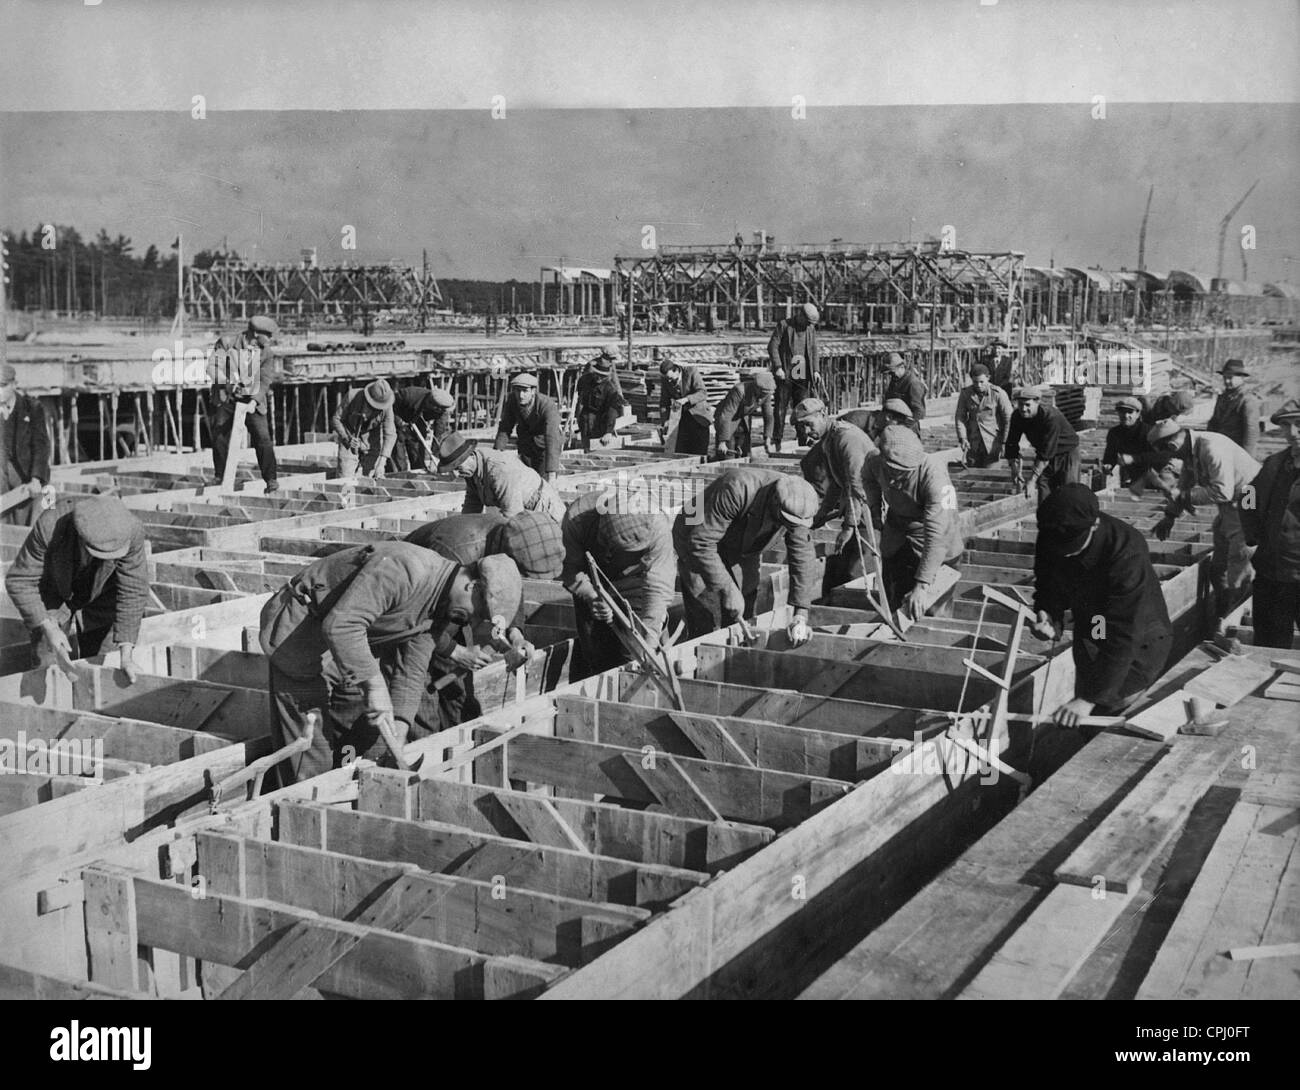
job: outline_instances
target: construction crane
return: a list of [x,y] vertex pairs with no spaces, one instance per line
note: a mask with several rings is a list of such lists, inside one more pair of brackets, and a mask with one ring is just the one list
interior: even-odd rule
[[1224,275],[1224,262],[1226,238],[1227,231],[1232,219],[1240,209],[1258,184],[1260,180],[1256,180],[1243,196],[1230,210],[1223,218],[1220,225],[1218,244],[1218,253],[1216,271],[1216,278],[1222,279]]
[[1154,190],[1154,184],[1149,189],[1146,205],[1140,228],[1137,265],[1137,271],[1146,272],[1145,250],[1148,221]]

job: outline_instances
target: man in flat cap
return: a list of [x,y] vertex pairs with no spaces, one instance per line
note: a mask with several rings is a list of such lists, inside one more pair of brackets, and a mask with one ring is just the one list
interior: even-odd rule
[[660,421],[666,426],[673,410],[680,410],[674,453],[706,456],[709,448],[709,437],[713,416],[706,390],[696,368],[668,359],[661,362],[660,371],[663,379],[660,389]]
[[44,412],[38,399],[19,393],[16,373],[12,364],[0,364],[0,494],[22,488],[26,489],[26,499],[0,514],[0,524],[31,527],[47,506],[40,498],[50,480],[50,442]]
[[579,378],[576,391],[577,399],[578,427],[584,450],[590,450],[593,443],[613,437],[619,420],[627,403],[615,374],[614,367],[617,358],[609,348],[603,348],[598,356],[590,362],[587,372]]
[[452,431],[443,440],[438,449],[439,464],[442,471],[454,473],[466,481],[466,495],[462,510],[468,514],[478,513],[488,508],[496,508],[508,519],[527,510],[550,517],[558,524],[563,518],[565,506],[553,487],[534,470],[506,452],[480,448],[476,442]]
[[396,392],[393,407],[397,437],[392,456],[393,467],[398,471],[421,470],[427,468],[428,454],[426,442],[435,447],[451,429],[451,414],[456,401],[449,391],[440,387],[428,388],[409,384]]
[[893,425],[906,427],[920,437],[920,426],[907,402],[899,398],[889,398],[884,402],[881,412],[877,418],[877,430],[874,438],[878,439],[884,428]]
[[597,592],[587,557],[591,557],[656,639],[661,634],[673,596],[676,570],[671,521],[659,511],[619,511],[616,492],[589,491],[569,506],[562,524],[564,559],[561,582],[574,598],[578,651],[571,681],[599,673],[630,661],[630,656],[610,626],[614,613]]
[[396,444],[397,434],[394,411],[395,395],[385,379],[376,379],[344,400],[340,400],[332,421],[332,429],[338,442],[338,467],[341,477],[353,477],[359,472],[373,478],[381,478],[384,474],[385,465]]
[[1252,457],[1256,457],[1262,416],[1262,407],[1259,399],[1244,387],[1248,373],[1242,360],[1234,358],[1226,361],[1221,371],[1225,390],[1217,398],[1207,427],[1208,431],[1225,435]]
[[1030,629],[1041,639],[1055,641],[1062,636],[1067,610],[1073,617],[1072,654],[1076,671],[1075,695],[1052,715],[1058,724],[1074,728],[1085,715],[1121,715],[1164,671],[1171,645],[1172,629],[1160,583],[1142,533],[1124,521],[1101,512],[1095,493],[1080,483],[1066,483],[1046,498],[1038,507],[1035,561],[1035,620]]
[[1269,419],[1280,428],[1287,447],[1267,457],[1250,491],[1251,503],[1242,502],[1240,510],[1246,544],[1258,546],[1252,560],[1255,572],[1252,605],[1255,645],[1290,649],[1300,622],[1300,401],[1289,399]]
[[306,735],[311,715],[322,725],[308,749],[280,767],[281,785],[315,776],[341,763],[348,747],[355,756],[386,760],[386,750],[400,751],[416,721],[435,655],[473,670],[484,657],[455,643],[455,634],[464,626],[516,613],[521,586],[517,570],[506,557],[488,557],[475,566],[463,566],[409,542],[382,542],[352,547],[314,561],[273,594],[261,611],[260,643],[269,660],[272,731],[277,748]]
[[[803,303],[791,316],[778,321],[769,340],[767,348],[771,373],[775,383],[774,430],[764,433],[773,452],[779,451],[784,437],[786,415],[790,407],[810,395],[818,365],[818,349],[815,327],[820,313],[812,303]],[[802,445],[804,438],[796,420],[795,426],[797,441]]]
[[[867,458],[864,471],[867,513],[878,533],[883,588],[889,607],[916,621],[936,605],[937,580],[943,565],[958,571],[964,544],[960,529],[957,497],[942,458],[926,454],[919,438],[907,428],[892,424],[882,431],[879,451]],[[861,575],[861,567],[850,570],[850,579]]]
[[120,652],[122,671],[133,684],[138,673],[133,654],[149,593],[146,537],[142,524],[116,496],[93,496],[77,501],[70,511],[63,505],[43,511],[29,532],[6,576],[5,588],[31,634],[38,661],[68,664],[75,658],[96,656],[109,636]]
[[494,445],[497,452],[506,450],[512,433],[516,434],[516,443],[519,459],[525,466],[537,472],[548,482],[554,482],[560,470],[562,449],[564,444],[559,406],[554,399],[539,393],[537,376],[524,372],[513,376],[499,423]]
[[927,390],[924,383],[918,375],[912,370],[904,356],[896,352],[891,352],[887,358],[886,369],[890,377],[886,384],[882,400],[886,405],[891,400],[899,400],[906,404],[910,412],[912,420],[916,422],[919,430],[919,422],[925,418]]
[[975,363],[970,370],[970,385],[962,389],[958,397],[954,420],[959,444],[966,466],[982,468],[995,464],[1003,457],[1012,414],[1012,407],[1008,395],[999,387],[993,384],[989,367],[983,363]]
[[[814,530],[835,518],[841,519],[841,529],[832,554],[827,554],[822,587],[823,594],[861,574],[860,544],[853,537],[855,530],[863,534],[863,522],[868,516],[865,474],[867,461],[876,451],[875,445],[865,432],[844,420],[831,417],[824,403],[817,398],[801,401],[795,410],[795,421],[803,423],[811,450],[801,464],[804,477],[820,496],[820,505],[812,523]],[[820,457],[813,460],[813,452],[820,452]]]
[[1108,430],[1102,461],[1103,469],[1108,476],[1118,467],[1120,471],[1120,483],[1126,487],[1145,474],[1151,465],[1153,452],[1147,442],[1147,428],[1142,422],[1142,403],[1136,396],[1121,396],[1114,404],[1119,423]]
[[214,467],[218,481],[223,478],[232,436],[237,403],[244,402],[248,404],[245,422],[267,494],[276,492],[278,467],[270,432],[269,390],[278,377],[279,356],[274,344],[279,332],[276,322],[268,316],[257,315],[250,318],[247,329],[228,342],[218,337],[209,360],[213,376],[208,407]]
[[673,523],[673,536],[689,636],[696,637],[755,615],[759,585],[762,552],[777,535],[783,533],[790,579],[788,602],[794,612],[787,633],[796,647],[812,638],[807,619],[813,596],[817,560],[809,529],[820,505],[816,492],[805,480],[770,469],[744,465],[724,470],[704,491],[700,513],[690,520],[684,510]]
[[1163,420],[1178,419],[1190,412],[1195,406],[1195,394],[1190,388],[1182,388],[1168,392],[1153,399],[1144,398],[1144,408],[1141,421],[1148,429]]
[[[1036,493],[1040,503],[1053,490],[1063,484],[1077,481],[1079,474],[1079,440],[1074,428],[1057,408],[1041,403],[1042,391],[1037,387],[1020,387],[1015,392],[1014,400],[1016,408],[1007,435],[1005,454],[1011,468],[1013,486],[1022,489],[1028,498]],[[1035,456],[1030,476],[1027,480],[1023,473],[1020,447],[1022,436],[1034,448]]]
[[751,417],[757,412],[761,413],[764,426],[763,454],[768,453],[775,436],[773,418],[773,397],[776,391],[776,380],[768,370],[754,370],[743,374],[719,404],[714,412],[715,460],[749,456],[752,449]]
[[1161,474],[1162,487],[1169,500],[1162,519],[1153,529],[1158,540],[1166,541],[1180,513],[1189,513],[1198,505],[1215,504],[1218,512],[1213,525],[1213,551],[1210,564],[1210,579],[1214,589],[1216,618],[1215,643],[1225,650],[1240,653],[1240,642],[1226,633],[1225,620],[1251,582],[1251,567],[1239,509],[1247,495],[1253,503],[1256,491],[1250,487],[1262,469],[1259,463],[1223,434],[1206,432],[1194,434],[1175,420],[1166,420],[1152,427],[1147,440],[1156,452],[1171,459]]

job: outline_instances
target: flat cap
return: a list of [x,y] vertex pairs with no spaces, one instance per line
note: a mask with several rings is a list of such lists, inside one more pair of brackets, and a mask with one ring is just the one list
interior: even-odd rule
[[1123,396],[1116,400],[1115,405],[1116,412],[1122,409],[1128,409],[1140,413],[1143,407],[1140,399],[1134,396]]
[[990,375],[990,370],[985,364],[977,363],[971,367],[969,372],[972,377],[986,376]]
[[441,387],[434,387],[430,392],[430,399],[433,404],[440,408],[446,409],[454,407],[455,403],[455,399],[451,392]]
[[920,438],[908,427],[890,424],[884,428],[879,439],[879,448],[886,465],[891,468],[899,470],[911,470],[921,465],[925,458],[925,450]]
[[659,368],[661,375],[667,376],[672,370],[679,370],[683,365],[679,362],[670,358],[662,360]]
[[1060,555],[1072,553],[1082,547],[1089,531],[1100,512],[1099,502],[1091,489],[1080,483],[1068,483],[1054,490],[1039,506],[1037,513],[1038,533],[1045,546]]
[[891,368],[901,365],[905,363],[904,357],[899,352],[890,352],[887,361],[887,366]]
[[142,532],[142,525],[117,496],[94,496],[78,502],[73,512],[73,525],[77,535],[91,556],[101,559],[117,559],[126,555],[137,532]]
[[475,440],[464,436],[453,430],[443,437],[438,446],[437,455],[440,470],[448,471],[454,469],[465,461],[473,451],[477,445]]
[[827,413],[827,408],[823,401],[817,398],[805,398],[795,406],[794,419],[800,421],[812,416]]
[[913,417],[912,411],[906,402],[897,398],[890,398],[885,401],[883,407],[885,411],[903,416],[909,419]]
[[278,327],[276,322],[271,317],[263,315],[255,315],[249,319],[249,329],[255,332],[274,337],[278,335]]
[[816,490],[804,479],[791,475],[783,475],[775,484],[773,493],[779,519],[788,525],[794,526],[811,527],[813,519],[819,509],[820,501]]
[[1157,443],[1176,436],[1185,429],[1175,419],[1166,419],[1158,422],[1151,427],[1147,434],[1147,442],[1153,446]]
[[1195,405],[1195,395],[1191,389],[1184,388],[1176,390],[1157,399],[1152,410],[1155,415],[1155,419],[1166,419],[1184,414],[1190,411]]
[[810,303],[803,303],[802,310],[804,315],[810,323],[816,323],[819,319],[819,312],[817,307]]
[[16,373],[13,365],[7,364],[0,364],[0,385],[10,384],[16,382]]
[[773,393],[776,389],[776,382],[775,377],[768,369],[758,369],[750,374],[758,389],[767,393]]
[[1013,401],[1032,400],[1040,400],[1042,396],[1042,391],[1041,387],[1035,386],[1022,386],[1014,389],[1013,396]]
[[395,398],[394,392],[385,379],[376,379],[364,388],[364,397],[371,406],[377,409],[385,409],[390,407],[394,404]]
[[557,579],[562,569],[565,552],[560,525],[549,514],[524,510],[489,532],[489,553],[500,553],[512,559],[524,578],[545,579]]
[[1275,412],[1270,417],[1270,422],[1279,425],[1285,420],[1300,419],[1300,400],[1293,398],[1288,400]]
[[508,625],[517,612],[522,600],[522,578],[514,560],[504,555],[491,555],[483,557],[478,566],[478,576],[483,582],[488,615],[494,624]]
[[535,375],[527,372],[521,372],[512,378],[510,384],[511,388],[532,388],[536,389],[538,386],[538,381]]
[[642,553],[651,547],[657,539],[671,534],[671,526],[664,514],[645,512],[622,512],[611,510],[599,518],[597,527],[596,540],[597,547],[603,552],[616,553]]

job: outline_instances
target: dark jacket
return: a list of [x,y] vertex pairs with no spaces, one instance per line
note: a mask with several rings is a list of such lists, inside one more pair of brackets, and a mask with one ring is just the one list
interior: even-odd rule
[[408,425],[418,421],[427,423],[435,443],[450,432],[450,411],[434,403],[432,391],[416,386],[406,386],[396,392],[393,410],[396,419]]
[[1251,490],[1243,494],[1240,504],[1242,526],[1247,544],[1259,546],[1251,562],[1259,575],[1276,582],[1300,583],[1300,469],[1296,468],[1291,449],[1283,449],[1266,458]]
[[1049,462],[1076,449],[1079,444],[1077,433],[1062,413],[1053,406],[1040,404],[1035,416],[1026,421],[1018,412],[1013,414],[1007,437],[1005,455],[1008,461],[1020,460],[1020,441],[1023,434],[1035,450],[1036,461]]
[[1256,454],[1260,432],[1261,404],[1253,393],[1238,388],[1224,391],[1216,401],[1206,430],[1224,434],[1254,458]]
[[[811,382],[817,370],[819,355],[815,326],[810,324],[803,330],[796,329],[791,319],[782,319],[777,324],[769,340],[768,351],[770,366],[774,374],[779,368],[784,370],[786,379],[798,382]],[[793,358],[800,355],[804,357],[805,368],[802,374],[794,374],[792,370]]]
[[683,366],[680,370],[681,379],[679,384],[673,385],[665,378],[660,385],[660,422],[666,422],[671,412],[671,401],[680,398],[689,399],[682,411],[693,417],[701,426],[706,428],[712,423],[713,414],[709,406],[708,394],[695,367]]
[[577,386],[578,427],[581,435],[588,440],[599,438],[612,433],[627,401],[612,377],[589,372],[580,377]]
[[[1040,535],[1035,558],[1035,610],[1043,610],[1060,625],[1068,609],[1074,618],[1072,650],[1077,676],[1075,694],[1102,707],[1116,705],[1125,694],[1119,691],[1134,665],[1157,653],[1156,644],[1165,649],[1172,630],[1163,594],[1142,532],[1105,512],[1089,547],[1077,557],[1063,557],[1046,548]],[[1104,630],[1097,625],[1096,618],[1104,618]],[[1153,667],[1157,673],[1163,666],[1157,662]]]
[[735,436],[740,427],[749,428],[749,418],[757,411],[761,411],[764,424],[764,434],[765,440],[773,434],[773,399],[758,389],[754,382],[742,380],[728,392],[716,409],[714,415],[715,442],[735,447]]
[[515,432],[520,456],[530,464],[540,463],[540,473],[560,473],[563,440],[559,407],[554,399],[538,393],[527,411],[521,411],[513,393],[507,396],[494,445],[497,450],[507,450],[510,435]]
[[263,626],[261,647],[269,657],[304,626],[315,627],[321,642],[336,661],[345,683],[353,686],[382,674],[374,649],[392,649],[398,660],[389,691],[397,718],[411,723],[421,700],[433,653],[449,655],[454,647],[453,632],[461,625],[447,615],[445,595],[458,564],[409,542],[382,542],[345,549],[312,562],[294,577],[282,592],[288,600],[285,613],[275,617],[273,627]]
[[703,577],[708,588],[717,589],[734,581],[728,569],[748,560],[756,569],[762,552],[778,533],[784,533],[790,579],[789,602],[794,608],[807,608],[812,604],[816,579],[816,555],[808,527],[786,527],[777,519],[774,486],[782,475],[779,471],[750,466],[738,466],[724,472],[704,490],[699,521],[687,526],[684,513],[678,516],[673,532],[680,562]]
[[218,338],[209,361],[212,377],[210,404],[212,412],[218,417],[233,416],[237,399],[251,401],[250,411],[268,414],[267,394],[279,375],[279,356],[274,344],[261,349],[256,338],[245,331],[228,341]]
[[909,368],[900,376],[891,376],[884,393],[882,403],[895,398],[904,401],[910,407],[914,421],[918,422],[925,417],[927,392],[924,382]]
[[1148,444],[1146,437],[1147,427],[1140,420],[1131,426],[1115,425],[1108,430],[1102,462],[1106,466],[1119,466],[1119,455],[1126,454],[1134,459],[1133,464],[1121,467],[1121,482],[1126,485],[1156,464],[1155,453]]
[[[865,460],[864,483],[867,502],[873,524],[881,527],[880,546],[882,558],[892,558],[908,543],[918,559],[916,582],[925,585],[933,584],[942,564],[957,562],[964,550],[956,494],[944,463],[938,455],[928,455],[919,466],[905,475],[897,475],[886,467],[882,455],[876,451]],[[885,505],[889,512],[881,522]]]
[[28,534],[6,577],[5,587],[28,628],[35,631],[50,613],[65,605],[75,612],[99,598],[110,578],[116,575],[116,605],[111,639],[117,643],[135,644],[149,594],[146,537],[143,526],[137,523],[127,555],[117,560],[90,559],[88,565],[82,563],[80,541],[70,509],[55,507],[42,513]]
[[386,458],[391,454],[396,442],[396,427],[393,409],[375,410],[365,398],[364,390],[357,389],[347,401],[340,401],[332,420],[333,433],[342,445],[346,446],[351,438],[356,437],[363,439],[362,452],[378,450],[381,459]]
[[8,423],[9,446],[5,454],[17,472],[17,476],[25,483],[37,478],[44,485],[50,482],[50,443],[45,421],[45,413],[38,400],[20,393],[16,397]]
[[820,450],[825,467],[825,477],[819,481],[820,474],[814,469],[812,479],[805,471],[804,476],[820,494],[822,503],[814,522],[815,528],[836,517],[842,517],[844,527],[867,518],[868,505],[865,478],[867,459],[877,451],[875,445],[863,430],[844,420],[836,420],[813,449]]

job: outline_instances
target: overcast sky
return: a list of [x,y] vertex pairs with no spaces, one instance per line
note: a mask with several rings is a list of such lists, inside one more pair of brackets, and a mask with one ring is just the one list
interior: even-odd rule
[[[259,260],[296,260],[301,247],[316,246],[322,261],[418,261],[424,246],[439,277],[533,278],[543,263],[610,265],[614,254],[639,252],[643,225],[655,225],[659,243],[720,243],[762,227],[781,243],[920,239],[953,224],[960,248],[1025,250],[1031,264],[1134,266],[1146,189],[1154,185],[1147,265],[1214,272],[1219,220],[1257,178],[1261,182],[1232,224],[1226,274],[1240,277],[1240,227],[1255,228],[1250,278],[1300,280],[1290,259],[1300,257],[1300,5],[1280,0],[1187,0],[1134,4],[1118,0],[853,0],[716,0],[715,4],[469,0],[283,0],[277,3],[108,0],[96,5],[18,0],[1,7],[0,226],[30,230],[39,222],[72,223],[87,234],[101,227],[162,248],[181,230],[189,252],[222,241]],[[341,249],[343,225],[356,227],[356,251]],[[191,118],[193,95],[205,95],[207,117]],[[505,96],[506,118],[491,117],[492,95]],[[791,117],[792,95],[805,97],[806,118]],[[1105,118],[1094,117],[1096,94],[1106,95]]]

